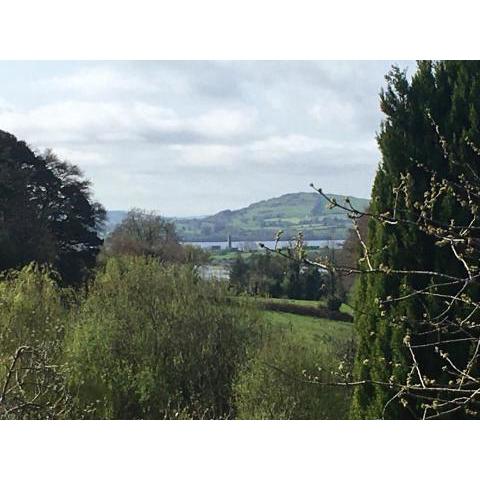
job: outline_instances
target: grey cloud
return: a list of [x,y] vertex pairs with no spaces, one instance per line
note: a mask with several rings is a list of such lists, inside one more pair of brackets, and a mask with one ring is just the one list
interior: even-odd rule
[[[0,128],[9,130],[38,148],[51,147],[62,156],[80,165],[93,182],[97,198],[109,208],[128,208],[134,205],[159,210],[169,215],[192,215],[209,213],[224,208],[236,208],[257,200],[293,191],[308,190],[308,184],[313,181],[329,191],[367,196],[380,158],[374,138],[381,119],[378,95],[391,61],[367,62],[181,62],[0,62],[0,81],[5,85],[0,102]],[[413,62],[398,62],[414,71]]]

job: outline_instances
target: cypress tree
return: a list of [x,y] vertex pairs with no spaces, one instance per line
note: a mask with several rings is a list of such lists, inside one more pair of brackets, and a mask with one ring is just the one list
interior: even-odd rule
[[[424,201],[424,194],[431,189],[432,171],[440,179],[456,181],[462,173],[479,174],[480,160],[468,142],[480,145],[480,134],[478,121],[480,109],[480,62],[452,61],[422,61],[410,81],[405,73],[394,66],[386,77],[387,85],[380,95],[381,110],[386,115],[377,138],[382,158],[373,186],[370,211],[374,216],[387,213],[392,216],[394,208],[401,213],[403,219],[414,222],[419,218],[414,204]],[[421,400],[414,399],[389,401],[396,391],[378,383],[404,381],[412,363],[410,353],[404,344],[404,337],[429,339],[421,319],[426,309],[433,315],[441,310],[441,300],[433,298],[421,299],[417,297],[396,304],[385,311],[381,302],[388,297],[397,297],[406,292],[426,287],[433,280],[427,276],[411,275],[361,274],[356,286],[356,309],[355,324],[360,338],[354,372],[356,379],[371,382],[356,389],[351,408],[353,418],[417,418],[421,412]],[[414,224],[403,223],[393,225],[370,219],[367,242],[374,268],[385,267],[402,270],[427,270],[458,275],[461,267],[452,254],[439,247],[433,237],[428,235]],[[447,223],[452,219],[461,224],[469,220],[469,214],[452,198],[444,196],[436,208],[436,218]],[[429,378],[440,379],[443,374],[438,356],[427,349],[419,353],[418,362]],[[469,357],[466,347],[451,346],[448,353],[461,365]],[[396,189],[400,184],[408,187],[409,196],[396,196]],[[447,156],[438,135],[444,138],[448,146]],[[459,314],[452,309],[451,315]]]

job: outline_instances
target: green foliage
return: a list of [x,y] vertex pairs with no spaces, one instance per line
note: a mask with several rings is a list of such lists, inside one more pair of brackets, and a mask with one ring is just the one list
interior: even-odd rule
[[105,256],[131,255],[150,256],[155,257],[165,262],[184,263],[194,265],[201,265],[207,263],[210,255],[204,249],[190,245],[181,245],[174,224],[166,220],[157,214],[139,209],[131,209],[106,239],[104,252]]
[[[439,62],[419,62],[417,71],[410,82],[405,73],[394,67],[387,77],[388,85],[381,95],[381,108],[386,116],[377,139],[383,158],[374,183],[370,212],[377,215],[397,209],[411,224],[390,225],[371,220],[368,229],[368,245],[374,267],[383,265],[397,269],[434,271],[456,276],[462,267],[458,261],[435,244],[435,239],[428,236],[415,225],[419,213],[414,211],[415,205],[424,201],[425,192],[430,190],[432,181],[430,171],[452,182],[457,182],[461,173],[478,176],[478,157],[468,142],[480,143],[480,131],[477,119],[480,108],[480,62],[443,61]],[[430,298],[423,302],[417,297],[394,306],[385,314],[379,302],[389,296],[394,298],[412,291],[424,289],[430,283],[430,278],[411,275],[363,275],[359,280],[356,298],[356,324],[360,338],[355,372],[358,379],[376,382],[405,378],[411,359],[403,341],[407,330],[413,341],[421,335],[423,344],[434,338],[418,321],[426,305],[433,318],[443,300]],[[393,394],[388,388],[377,385],[367,385],[357,389],[352,406],[353,415],[360,418],[379,418],[385,413],[386,418],[414,418],[420,413],[419,402],[411,401],[402,406],[399,401],[391,402],[384,413],[384,406]],[[451,198],[444,200],[438,209],[436,220],[442,223],[469,224],[465,219],[466,211]],[[423,373],[434,380],[442,376],[440,359],[431,350],[420,355],[418,360]],[[464,364],[468,349],[453,343],[446,348],[458,366]],[[432,122],[432,118],[449,147],[447,158]],[[401,183],[409,195],[396,197],[396,189]],[[452,319],[457,314],[453,307],[450,312]]]
[[99,273],[78,313],[78,326],[68,339],[67,356],[71,370],[70,387],[76,392],[77,412],[91,418],[174,418],[178,416],[193,418],[220,418],[234,415],[231,389],[232,381],[245,358],[249,347],[256,337],[256,314],[251,305],[230,301],[221,285],[201,281],[189,267],[161,265],[158,260],[139,257],[109,259],[104,272]]
[[336,296],[329,296],[327,300],[327,308],[333,311],[339,311],[343,303],[341,298],[340,298]]
[[255,253],[250,255],[246,261],[239,253],[232,264],[230,272],[230,284],[239,292],[246,292],[256,295],[266,295],[272,297],[284,297],[293,299],[318,300],[323,293],[324,277],[315,267],[304,267],[299,262],[268,253]]
[[68,323],[68,310],[67,305],[70,300],[71,292],[59,289],[56,282],[48,271],[32,264],[17,272],[10,272],[2,277],[0,284],[0,387],[2,400],[0,404],[0,416],[4,418],[56,418],[63,415],[66,398],[64,390],[64,372],[61,367],[63,351],[63,341],[65,329]]
[[77,284],[84,280],[93,266],[102,243],[98,233],[103,224],[105,213],[103,207],[92,200],[89,182],[85,180],[78,168],[60,160],[50,151],[42,155],[36,154],[23,142],[17,140],[13,135],[0,131],[0,270],[19,268],[33,261],[43,264],[51,264],[66,284]]
[[347,417],[350,400],[350,391],[341,387],[320,384],[339,380],[333,373],[343,361],[341,369],[348,369],[353,361],[351,337],[345,336],[341,333],[330,338],[324,343],[316,336],[323,332],[322,321],[298,317],[290,324],[288,319],[297,316],[277,313],[269,316],[272,320],[272,325],[262,346],[242,371],[237,380],[235,387],[238,418],[251,419],[341,419]]
[[315,317],[289,313],[268,311],[264,313],[264,318],[273,326],[275,330],[280,330],[293,336],[302,344],[324,352],[328,352],[331,344],[343,343],[348,344],[354,339],[354,332],[352,323],[327,319],[327,318],[320,319]]
[[[0,282],[0,418],[104,418],[117,419],[200,418],[344,418],[349,395],[344,389],[308,384],[306,374],[322,380],[334,378],[327,372],[339,362],[351,338],[351,324],[271,312],[260,313],[252,299],[232,299],[222,285],[200,280],[193,269],[184,265],[166,265],[153,258],[137,257],[110,258],[93,283],[82,293],[60,288],[54,275],[44,268],[33,265],[4,276]],[[272,327],[263,328],[265,319],[271,321]]]
[[207,264],[210,260],[210,253],[206,250],[202,248],[187,244],[182,246],[182,251],[181,262],[186,264],[198,266]]
[[[281,230],[285,232],[284,238],[292,238],[302,230],[306,239],[331,239],[331,229],[325,227],[335,226],[337,238],[345,238],[351,224],[345,214],[337,208],[331,209],[326,208],[326,203],[314,192],[301,192],[281,196],[252,204],[248,207],[233,211],[226,210],[204,218],[184,219],[176,219],[175,223],[182,239],[186,241],[226,241],[229,234],[236,240],[273,240],[277,231]],[[368,200],[350,197],[356,208],[365,209],[368,205]],[[340,204],[344,202],[345,197],[341,195],[335,195]]]
[[160,216],[154,213],[135,208],[129,211],[126,216],[110,235],[107,237],[106,246],[107,252],[113,255],[138,255],[153,256],[164,259],[176,259],[181,256],[181,247],[179,243],[174,224],[167,221]]

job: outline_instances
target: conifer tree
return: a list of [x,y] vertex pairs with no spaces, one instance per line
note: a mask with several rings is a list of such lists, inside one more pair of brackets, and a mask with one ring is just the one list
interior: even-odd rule
[[[419,227],[419,213],[418,208],[433,189],[433,179],[455,183],[465,174],[474,180],[480,178],[480,160],[472,145],[480,145],[479,115],[480,111],[480,62],[452,61],[418,62],[418,68],[410,81],[405,73],[394,66],[386,77],[387,87],[381,94],[381,110],[386,115],[377,138],[382,158],[374,183],[370,211],[374,217],[369,222],[367,245],[373,268],[383,270],[432,271],[455,275],[460,273],[462,266],[449,249],[441,248],[437,240]],[[392,398],[396,392],[387,385],[406,378],[413,361],[405,345],[405,338],[421,339],[425,343],[437,333],[429,333],[421,319],[424,315],[436,316],[445,302],[442,298],[415,296],[385,310],[384,300],[412,291],[420,291],[432,283],[432,278],[427,275],[412,275],[366,274],[359,277],[356,293],[356,327],[360,338],[354,372],[357,380],[368,382],[355,390],[351,415],[356,418],[418,418],[422,412],[421,399]],[[453,196],[441,195],[435,207],[436,221],[461,224],[471,221],[471,215]],[[433,382],[440,380],[445,373],[433,348],[422,350],[416,359],[422,371]],[[452,342],[445,348],[458,365],[466,364],[469,352],[465,345]],[[377,220],[383,214],[402,217],[405,221],[394,224]],[[459,314],[456,306],[448,313],[452,318]],[[464,413],[457,410],[454,415],[458,418]]]

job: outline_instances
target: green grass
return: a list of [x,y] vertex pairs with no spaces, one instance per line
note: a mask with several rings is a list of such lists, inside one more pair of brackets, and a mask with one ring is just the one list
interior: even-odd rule
[[353,316],[354,315],[354,311],[352,307],[351,306],[344,303],[340,306],[340,312],[349,314]]
[[281,303],[285,304],[285,303],[298,305],[312,307],[316,307],[320,305],[324,305],[318,300],[305,300],[277,298],[267,298],[268,302]]
[[234,261],[239,254],[246,261],[252,254],[251,252],[237,251],[219,250],[221,251],[210,251],[210,262],[215,263],[230,263]]
[[351,339],[354,334],[353,323],[337,321],[287,313],[267,311],[263,314],[265,320],[270,323],[273,328],[281,329],[284,333],[288,333],[295,337],[303,343],[308,344],[317,349],[326,346],[331,345],[333,341],[341,341]]

